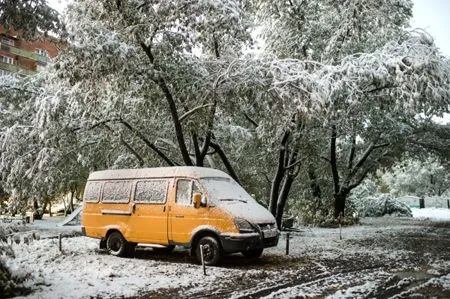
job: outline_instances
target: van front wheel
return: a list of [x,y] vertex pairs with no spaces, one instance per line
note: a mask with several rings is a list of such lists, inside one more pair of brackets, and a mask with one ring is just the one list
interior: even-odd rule
[[131,251],[132,245],[125,240],[121,233],[116,231],[117,232],[113,232],[108,236],[106,244],[108,250],[111,255],[122,257],[128,255]]
[[204,261],[206,265],[216,265],[219,261],[221,257],[221,248],[219,242],[213,237],[209,236],[205,236],[198,241],[196,248],[196,256],[197,260],[201,263],[202,262],[201,251],[203,247],[203,255]]

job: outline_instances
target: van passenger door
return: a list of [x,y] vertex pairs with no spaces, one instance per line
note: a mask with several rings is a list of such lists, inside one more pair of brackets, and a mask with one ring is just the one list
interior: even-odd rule
[[187,244],[190,242],[192,231],[201,225],[208,225],[208,209],[204,207],[195,208],[192,201],[192,194],[200,191],[198,184],[195,180],[182,178],[184,179],[177,179],[176,184],[176,188],[175,201],[170,203],[169,210],[169,239],[174,242],[181,244]]
[[138,180],[136,183],[134,193],[134,205],[130,223],[131,228],[130,230],[135,242],[163,244],[168,245],[168,225],[166,203],[167,205],[167,195],[169,184],[169,179],[149,179],[147,180]]

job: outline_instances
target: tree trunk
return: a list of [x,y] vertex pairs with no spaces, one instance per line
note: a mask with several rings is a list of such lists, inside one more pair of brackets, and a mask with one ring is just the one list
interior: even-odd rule
[[269,210],[276,218],[277,207],[279,196],[281,184],[285,175],[286,169],[285,170],[286,149],[288,140],[290,132],[286,130],[281,141],[281,147],[279,151],[278,160],[277,170],[276,171],[275,176],[272,182],[271,189],[269,205]]
[[345,208],[346,200],[348,193],[346,192],[340,192],[338,193],[333,195],[334,199],[334,216],[336,219],[340,216],[344,217],[345,215]]
[[67,196],[63,196],[62,201],[63,199],[64,211],[64,216],[67,216],[67,206],[65,198]]
[[271,189],[269,205],[269,210],[275,218],[276,214],[279,196],[279,191],[284,175],[284,166],[279,164],[274,178],[272,182]]
[[48,200],[44,200],[43,206],[42,209],[44,215],[47,208],[49,201]]
[[75,191],[71,191],[70,201],[68,207],[70,209],[70,213],[72,213],[74,209],[73,204],[74,195]]
[[282,219],[284,212],[284,208],[288,198],[288,196],[294,180],[296,175],[288,174],[283,183],[276,208],[276,219],[277,225],[281,230],[282,224]]

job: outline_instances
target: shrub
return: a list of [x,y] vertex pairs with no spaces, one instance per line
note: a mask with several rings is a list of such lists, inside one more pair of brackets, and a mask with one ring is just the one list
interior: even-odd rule
[[355,201],[355,206],[359,216],[364,217],[380,217],[386,215],[396,216],[403,217],[412,217],[412,213],[410,208],[405,204],[397,200],[392,198],[386,194],[382,194],[380,195],[371,195]]

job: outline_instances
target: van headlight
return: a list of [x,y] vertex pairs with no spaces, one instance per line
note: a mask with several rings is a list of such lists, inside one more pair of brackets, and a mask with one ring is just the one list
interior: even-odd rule
[[235,224],[238,229],[240,233],[251,233],[256,231],[254,227],[251,224],[251,223],[244,219],[240,218],[236,218],[235,220]]

